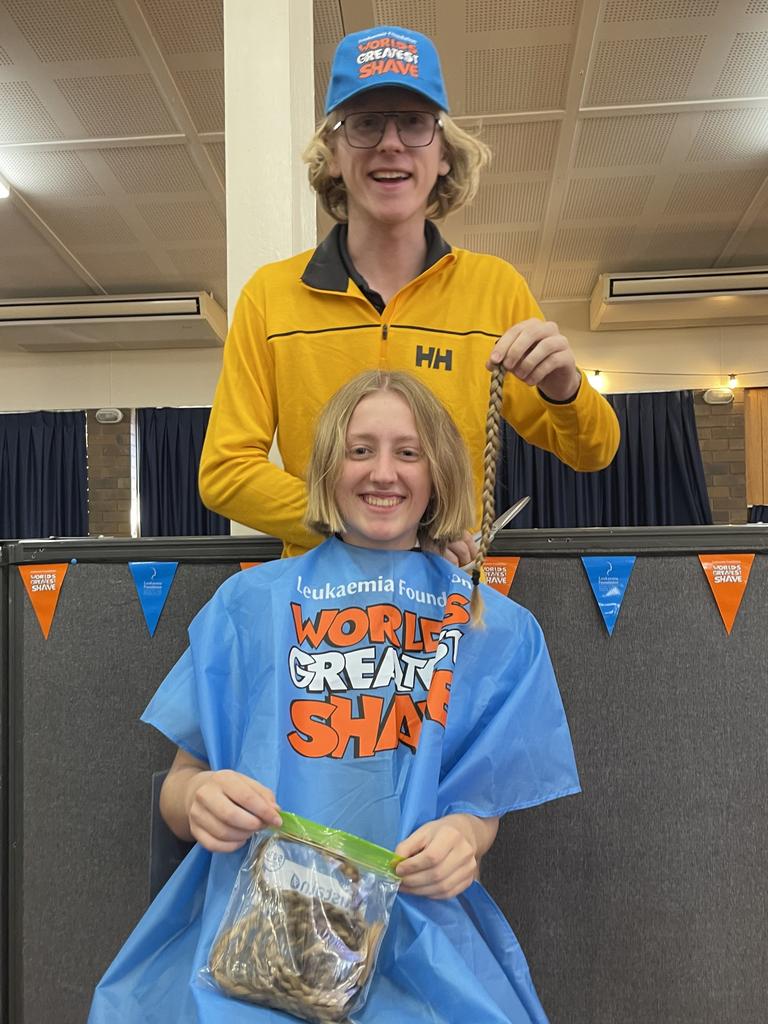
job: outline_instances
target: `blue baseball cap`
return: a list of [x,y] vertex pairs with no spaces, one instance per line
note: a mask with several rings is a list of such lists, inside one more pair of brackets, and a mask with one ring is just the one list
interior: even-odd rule
[[352,33],[341,40],[335,52],[325,104],[325,114],[329,113],[363,91],[384,86],[394,86],[411,90],[426,98],[439,108],[448,111],[448,103],[437,50],[429,38],[415,31],[395,26],[383,26]]

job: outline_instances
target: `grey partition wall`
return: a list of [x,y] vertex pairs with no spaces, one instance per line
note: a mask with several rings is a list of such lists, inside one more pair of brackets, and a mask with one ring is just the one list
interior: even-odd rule
[[7,718],[8,696],[8,621],[9,609],[8,586],[8,547],[10,542],[0,540],[0,1022],[7,1022],[8,962],[7,952],[8,894],[8,743]]
[[[218,538],[209,540],[24,542],[10,549],[11,565],[70,562],[49,636],[45,641],[16,569],[10,573],[10,718],[10,844],[9,1003],[11,1024],[84,1024],[94,985],[146,907],[148,899],[148,863],[153,771],[168,768],[174,751],[160,735],[137,720],[155,689],[186,646],[186,626],[218,586],[244,562],[278,556],[280,544],[265,538]],[[127,561],[176,561],[180,563],[153,639],[148,633]]]
[[[768,1018],[768,675],[768,530],[711,527],[695,529],[506,533],[497,548],[522,556],[510,596],[532,610],[544,628],[569,718],[583,789],[583,794],[507,817],[483,868],[483,877],[518,934],[552,1024],[763,1024]],[[731,636],[727,636],[697,554],[758,552]],[[622,553],[638,555],[613,636],[607,634],[579,556]]]
[[[584,794],[507,817],[483,868],[483,879],[518,933],[551,1024],[764,1024],[768,1017],[768,937],[765,798],[768,787],[768,529],[708,528],[689,530],[508,531],[497,538],[496,553],[522,556],[510,596],[533,610],[544,628],[568,711]],[[10,550],[10,854],[9,1003],[11,1024],[83,1024],[93,986],[146,906],[152,773],[169,766],[170,745],[137,720],[152,693],[185,646],[188,621],[241,560],[264,560],[279,553],[276,542],[261,537],[212,540],[19,544]],[[726,635],[697,553],[757,551],[743,603],[730,637]],[[579,555],[633,553],[637,560],[613,636],[607,637]],[[71,561],[49,638],[44,640],[14,565]],[[179,560],[179,568],[154,638],[149,638],[127,561]]]

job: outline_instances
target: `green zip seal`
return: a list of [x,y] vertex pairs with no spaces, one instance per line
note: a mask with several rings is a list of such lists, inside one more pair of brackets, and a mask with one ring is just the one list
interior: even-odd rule
[[340,830],[327,827],[292,813],[280,811],[283,825],[276,829],[276,833],[323,849],[389,877],[393,880],[400,881],[394,869],[404,858],[387,849]]

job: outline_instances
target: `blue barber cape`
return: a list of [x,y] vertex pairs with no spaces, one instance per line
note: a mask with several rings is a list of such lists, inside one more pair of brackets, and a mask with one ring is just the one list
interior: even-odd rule
[[[425,822],[453,813],[496,816],[580,791],[570,736],[542,632],[531,613],[483,585],[485,629],[469,625],[470,578],[436,555],[356,548],[332,538],[306,555],[251,568],[228,579],[190,625],[190,646],[159,688],[142,718],[214,770],[235,769],[272,788],[282,808],[391,848]],[[547,1024],[521,950],[505,918],[477,881],[459,897],[444,901],[398,895],[366,1004],[350,1017],[353,1024],[446,1024],[460,1020],[490,1024]],[[281,1024],[293,1016],[230,999],[197,983],[246,850],[215,855],[196,845],[152,904],[95,990],[88,1024]]]

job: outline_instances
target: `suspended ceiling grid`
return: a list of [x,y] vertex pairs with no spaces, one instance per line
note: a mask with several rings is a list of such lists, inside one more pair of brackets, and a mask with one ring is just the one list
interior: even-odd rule
[[[451,218],[444,228],[452,243],[495,253],[519,266],[541,300],[586,300],[600,271],[768,264],[768,0],[421,0],[315,0],[315,65],[319,109],[334,47],[342,33],[378,23],[405,23],[436,38],[441,54],[453,113],[464,126],[480,130],[496,154],[473,205]],[[202,289],[226,303],[223,37],[221,0],[0,0],[0,172],[13,186],[12,202],[0,204],[0,297]]]

